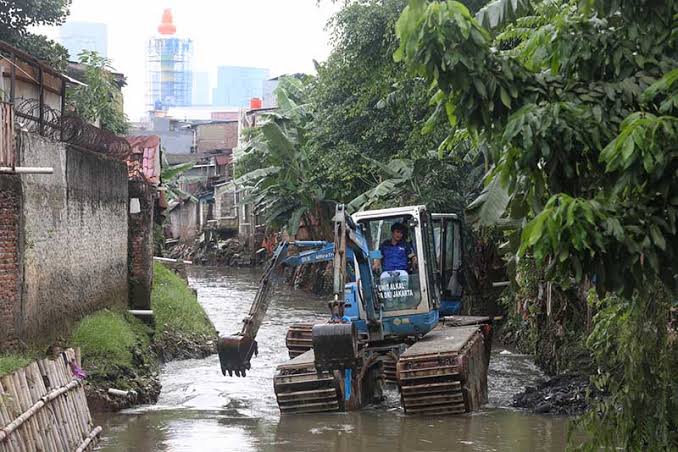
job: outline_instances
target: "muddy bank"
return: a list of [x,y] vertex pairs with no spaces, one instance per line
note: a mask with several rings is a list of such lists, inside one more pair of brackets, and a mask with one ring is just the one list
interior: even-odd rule
[[89,402],[93,411],[117,411],[139,404],[152,404],[157,402],[161,388],[159,373],[161,364],[175,360],[204,358],[216,352],[216,330],[197,300],[196,292],[189,287],[183,265],[167,267],[156,262],[154,266],[154,278],[151,301],[155,319],[147,325],[124,311],[120,312],[101,311],[83,319],[77,327],[72,342],[82,348],[83,366],[89,375],[86,387]]
[[[88,402],[92,411],[101,412],[113,412],[143,404],[156,404],[162,388],[159,376],[160,366],[165,363],[177,360],[196,359],[201,359],[216,353],[216,336],[209,336],[200,334],[192,335],[186,335],[181,333],[166,331],[155,337],[148,351],[135,350],[133,367],[115,367],[99,373],[96,368],[90,368],[90,376],[87,380],[86,391]],[[111,388],[126,392],[126,396],[117,392],[113,394],[109,392]]]
[[[139,404],[152,404],[157,402],[161,389],[159,374],[159,364],[155,356],[148,352],[144,353],[140,350],[134,350],[134,366],[115,366],[100,370],[94,365],[86,369],[89,375],[86,381],[85,390],[90,410],[96,412],[115,412]],[[118,390],[113,393],[109,392],[109,389]]]
[[[213,266],[224,266],[241,267],[254,265],[261,263],[256,254],[237,238],[231,238],[224,240],[205,240],[197,239],[191,242],[182,242],[175,244],[167,249],[164,254],[168,258],[189,260],[198,265]],[[265,255],[260,255],[265,261]]]
[[187,335],[183,333],[174,331],[165,331],[155,337],[152,347],[157,357],[163,364],[174,360],[195,359],[201,359],[216,353],[217,335],[208,335],[199,333],[191,335]]
[[569,415],[573,416],[580,415],[587,411],[590,407],[587,396],[598,398],[603,395],[590,383],[590,378],[585,375],[560,375],[543,382],[535,386],[527,386],[523,392],[514,397],[513,406],[531,411],[538,414]]

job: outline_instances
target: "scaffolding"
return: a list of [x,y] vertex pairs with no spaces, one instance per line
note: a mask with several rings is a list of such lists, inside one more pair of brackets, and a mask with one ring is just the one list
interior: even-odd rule
[[146,103],[147,111],[165,111],[171,107],[191,106],[192,102],[192,66],[193,44],[190,39],[182,39],[174,37],[157,37],[149,40],[147,47],[147,56],[146,60],[147,70]]

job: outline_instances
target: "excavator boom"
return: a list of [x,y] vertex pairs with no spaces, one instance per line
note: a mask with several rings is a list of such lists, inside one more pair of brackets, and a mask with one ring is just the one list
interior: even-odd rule
[[[359,230],[346,213],[343,205],[338,205],[335,217],[335,243],[319,241],[282,242],[277,248],[262,275],[257,293],[243,324],[241,331],[233,335],[221,337],[218,342],[218,351],[222,373],[244,377],[251,366],[250,361],[259,350],[255,339],[270,304],[272,290],[280,264],[297,265],[317,262],[334,261],[334,300],[330,303],[331,319],[327,325],[317,325],[313,330],[313,341],[317,354],[316,364],[319,370],[328,370],[352,368],[357,350],[357,335],[355,326],[344,320],[344,291],[346,275],[346,263],[357,257],[360,272],[365,273],[365,285],[372,291],[369,281],[371,276],[368,255],[369,251]],[[370,320],[377,324],[377,317],[374,306],[373,296],[368,296],[365,305]],[[289,246],[297,248],[314,248],[292,255],[288,255]]]
[[221,366],[222,374],[241,376],[245,376],[247,370],[251,368],[250,361],[252,356],[258,354],[258,347],[255,338],[270,303],[270,294],[273,284],[273,280],[281,262],[285,259],[288,249],[288,243],[284,242],[275,249],[273,257],[268,263],[260,281],[258,290],[247,317],[245,317],[241,331],[235,335],[220,337],[218,344],[218,352]]

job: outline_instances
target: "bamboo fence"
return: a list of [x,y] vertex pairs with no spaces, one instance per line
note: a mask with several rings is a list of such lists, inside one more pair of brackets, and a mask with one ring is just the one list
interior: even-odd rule
[[0,376],[0,452],[84,451],[93,448],[102,427],[94,427],[81,380],[74,376],[71,367],[71,363],[80,365],[78,354],[71,348],[59,354],[55,359],[44,359],[33,363],[25,368],[8,375]]

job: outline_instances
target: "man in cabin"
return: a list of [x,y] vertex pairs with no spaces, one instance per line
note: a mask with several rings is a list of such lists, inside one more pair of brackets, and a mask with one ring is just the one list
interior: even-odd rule
[[391,227],[391,239],[383,241],[379,248],[382,255],[382,259],[374,260],[373,267],[375,271],[390,272],[398,272],[407,276],[410,266],[415,267],[417,263],[416,253],[412,245],[405,240],[406,232],[406,227],[403,223],[396,222]]

